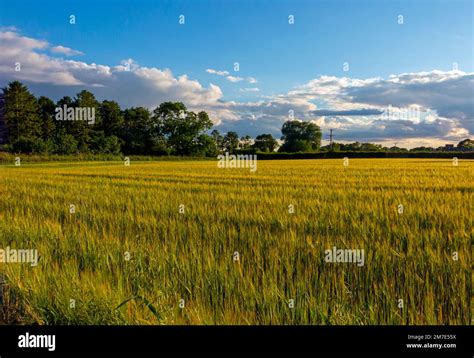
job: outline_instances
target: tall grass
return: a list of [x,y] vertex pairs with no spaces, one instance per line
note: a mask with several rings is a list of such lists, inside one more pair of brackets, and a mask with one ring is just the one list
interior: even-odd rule
[[[327,160],[261,161],[255,174],[245,169],[219,169],[215,162],[193,161],[146,163],[132,162],[130,167],[111,162],[53,163],[0,167],[0,248],[36,248],[41,256],[38,266],[16,263],[0,264],[0,274],[4,274],[9,288],[18,294],[25,321],[46,324],[470,324],[472,295],[471,264],[474,161],[460,160],[457,167],[448,160],[402,159],[355,159],[345,168],[341,159]],[[334,247],[365,249],[365,265],[361,267],[348,263],[325,263],[324,250]],[[69,213],[70,203],[76,206],[76,214]],[[405,207],[402,215],[396,210],[401,203]],[[289,214],[289,204],[294,205],[294,214]],[[235,252],[239,253],[239,262],[232,259]],[[289,307],[289,299],[294,299],[294,308]],[[458,252],[458,260],[453,259],[453,252]],[[178,209],[182,203],[184,215]]]

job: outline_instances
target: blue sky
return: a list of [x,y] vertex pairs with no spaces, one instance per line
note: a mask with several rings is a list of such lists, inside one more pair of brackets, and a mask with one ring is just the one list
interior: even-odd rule
[[[15,78],[28,82],[35,94],[46,94],[56,99],[61,93],[76,94],[79,87],[88,87],[100,97],[112,97],[124,106],[139,105],[152,107],[164,99],[189,100],[191,108],[208,109],[222,130],[235,129],[242,135],[270,132],[276,135],[289,110],[293,109],[298,119],[315,121],[325,129],[331,127],[340,128],[340,139],[349,140],[432,142],[451,142],[472,134],[472,114],[473,30],[473,1],[430,1],[296,1],[249,1],[123,1],[0,1],[0,24],[6,40],[3,46],[10,50],[21,42],[26,46],[16,52],[19,61],[29,66],[21,74],[7,71],[0,72],[0,86]],[[343,115],[315,116],[315,111],[323,109],[342,110],[370,108],[382,111],[389,103],[402,109],[410,105],[422,106],[421,117],[412,124],[394,121],[381,122],[381,118]],[[93,70],[106,73],[92,64],[113,68],[128,59],[133,59],[132,70],[137,78],[127,77],[111,69],[103,81],[94,82]],[[381,87],[386,95],[396,92],[392,102],[375,98],[371,90]],[[437,107],[441,91],[453,91],[453,98],[442,107]],[[389,81],[390,75],[401,76],[410,73],[409,82]],[[452,109],[460,92],[467,103],[458,103],[459,108]],[[76,17],[76,25],[68,23],[71,13]],[[135,90],[123,94],[119,88],[130,87]],[[179,25],[179,15],[185,15],[185,25]],[[58,46],[69,48],[70,52],[51,49]],[[79,71],[74,61],[84,64],[86,68]],[[44,42],[48,45],[32,44],[25,39]],[[294,24],[288,24],[288,15],[294,15]],[[156,91],[156,104],[146,89],[150,92]],[[240,71],[234,72],[234,62],[239,62]],[[45,67],[48,74],[37,75]],[[169,68],[171,75],[159,72]],[[399,15],[403,15],[403,24],[399,24]],[[37,61],[34,54],[45,57]],[[349,71],[342,70],[346,61]],[[171,87],[165,81],[176,81]],[[439,83],[446,83],[446,88],[440,88]],[[411,104],[405,98],[414,98]]]

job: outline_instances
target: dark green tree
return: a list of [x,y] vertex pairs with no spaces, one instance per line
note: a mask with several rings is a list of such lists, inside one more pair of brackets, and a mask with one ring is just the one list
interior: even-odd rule
[[84,90],[78,93],[74,102],[74,107],[79,108],[86,113],[94,113],[94,121],[88,120],[75,118],[71,126],[71,133],[78,143],[78,148],[80,152],[89,152],[89,147],[93,139],[94,131],[98,126],[100,127],[101,120],[100,113],[100,105],[93,94],[88,91]]
[[43,140],[51,140],[54,138],[56,126],[55,121],[55,113],[56,105],[52,100],[45,96],[41,96],[38,100],[39,105],[42,131],[41,137],[42,135]]
[[470,139],[466,139],[461,141],[457,144],[457,148],[464,150],[474,150],[474,140]]
[[239,143],[239,148],[245,150],[251,148],[252,144],[252,138],[248,135],[241,137]]
[[118,154],[120,153],[123,142],[118,136],[120,136],[124,121],[122,112],[119,104],[114,101],[109,101],[105,100],[100,105],[99,109],[100,113],[93,127],[93,130],[91,134],[91,140],[89,144],[89,148],[92,152],[97,153]]
[[211,136],[213,139],[216,145],[218,152],[220,152],[224,151],[224,145],[223,140],[224,142],[224,137],[221,135],[219,131],[215,129],[211,132]]
[[239,145],[239,137],[237,133],[233,131],[230,131],[224,136],[223,141],[223,147],[224,151],[231,153],[238,149]]
[[410,152],[434,152],[435,150],[435,149],[431,147],[421,146],[419,147],[415,147],[410,149]]
[[55,154],[73,154],[77,153],[78,149],[78,143],[72,134],[67,133],[65,128],[59,127],[57,130],[55,141]]
[[36,99],[29,91],[27,87],[18,81],[10,82],[6,88],[2,88],[5,102],[4,111],[4,117],[7,134],[7,141],[12,149],[15,151],[32,152],[36,144],[41,138],[42,129],[41,127],[40,108]]
[[186,106],[180,102],[164,102],[153,111],[153,121],[158,135],[166,139],[167,145],[173,154],[180,155],[202,155],[202,145],[198,139],[204,132],[212,127],[212,123],[206,112],[195,113],[187,110]]
[[259,151],[264,152],[273,152],[276,148],[278,144],[271,134],[262,134],[257,136],[253,145],[253,149],[254,148]]
[[104,132],[105,136],[117,135],[120,134],[121,129],[123,125],[124,121],[123,115],[120,107],[118,103],[114,101],[108,101],[106,100],[101,103],[100,108],[100,117],[101,121],[97,123],[97,127]]
[[197,137],[195,155],[197,155],[209,157],[216,157],[219,153],[219,151],[216,143],[213,137],[206,134],[202,134]]
[[288,121],[283,124],[282,131],[283,136],[281,138],[284,142],[282,146],[279,149],[280,152],[311,152],[315,151],[320,147],[321,141],[321,132],[320,127],[313,123],[293,120],[292,121]]
[[157,134],[156,126],[153,122],[151,115],[148,109],[141,107],[135,107],[124,110],[124,122],[121,137],[124,142],[122,148],[123,154],[166,154],[167,152],[166,144],[163,137]]

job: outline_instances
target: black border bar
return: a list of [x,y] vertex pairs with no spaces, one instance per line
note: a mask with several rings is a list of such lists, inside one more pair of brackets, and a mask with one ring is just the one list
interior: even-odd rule
[[[472,326],[0,326],[0,357],[7,358],[19,354],[37,356],[37,352],[47,356],[56,356],[66,352],[84,353],[119,352],[123,353],[152,352],[323,352],[370,353],[390,353],[399,356],[413,355],[420,356],[467,356],[472,357],[474,350],[474,331]],[[55,351],[51,352],[44,348],[18,348],[19,336],[27,333],[31,335],[55,335]],[[456,344],[456,348],[407,348],[407,344]]]

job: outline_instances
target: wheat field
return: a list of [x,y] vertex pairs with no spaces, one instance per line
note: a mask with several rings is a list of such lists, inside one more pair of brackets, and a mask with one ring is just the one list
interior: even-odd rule
[[[0,273],[3,278],[3,321],[48,324],[294,324],[342,325],[391,324],[472,324],[472,274],[471,267],[474,160],[460,160],[456,167],[449,159],[351,159],[347,167],[340,158],[323,160],[279,160],[259,161],[257,171],[218,168],[215,161],[133,162],[128,167],[120,162],[46,163],[0,166],[0,247],[36,249],[40,255],[37,266],[21,263],[0,263]],[[365,265],[326,262],[324,251],[333,248],[365,250]]]

